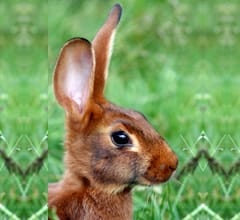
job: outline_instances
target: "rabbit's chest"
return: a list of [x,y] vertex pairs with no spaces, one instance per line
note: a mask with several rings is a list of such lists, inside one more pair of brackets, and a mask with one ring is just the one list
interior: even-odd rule
[[84,220],[131,220],[132,218],[132,204],[131,195],[107,195],[99,193],[93,192],[87,192],[82,199],[82,207],[84,214]]

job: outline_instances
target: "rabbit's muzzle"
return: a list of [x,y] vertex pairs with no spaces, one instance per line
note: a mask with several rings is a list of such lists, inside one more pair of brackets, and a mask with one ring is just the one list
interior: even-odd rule
[[148,181],[150,185],[153,184],[161,183],[165,182],[174,174],[176,169],[177,169],[178,161],[176,154],[165,144],[164,146],[154,148],[153,150],[149,165],[144,175],[144,178]]

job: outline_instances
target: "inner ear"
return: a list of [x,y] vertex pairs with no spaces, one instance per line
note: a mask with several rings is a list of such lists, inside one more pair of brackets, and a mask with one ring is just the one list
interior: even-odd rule
[[58,101],[64,108],[68,113],[77,113],[81,115],[85,113],[88,108],[93,92],[94,75],[95,63],[94,53],[90,42],[84,39],[80,38],[75,39],[71,40],[65,44],[61,51],[55,68],[54,77],[54,89],[56,97]]

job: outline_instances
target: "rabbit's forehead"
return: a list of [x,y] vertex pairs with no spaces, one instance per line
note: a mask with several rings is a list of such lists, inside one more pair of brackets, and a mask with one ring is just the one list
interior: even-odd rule
[[145,117],[141,114],[132,110],[122,109],[120,108],[116,110],[108,109],[105,113],[105,117],[106,125],[109,125],[110,127],[119,126],[121,125],[127,127],[134,129],[134,128],[142,130],[141,127],[142,129],[143,124],[147,124],[146,121]]
[[143,120],[147,120],[145,116],[140,112],[135,110],[129,109],[125,109],[112,104],[109,104],[105,106],[104,107],[106,114],[106,116],[109,116],[115,118],[126,118],[133,121],[137,120],[138,121]]
[[153,142],[158,143],[156,142],[162,141],[162,138],[150,124],[146,118],[143,114],[134,110],[132,110],[120,108],[116,106],[111,105],[110,107],[106,108],[105,109],[105,114],[103,117],[103,121],[100,122],[100,126],[99,131],[101,132],[110,134],[112,132],[118,130],[123,130],[136,137],[139,141],[141,140],[145,142],[147,141],[148,143]]

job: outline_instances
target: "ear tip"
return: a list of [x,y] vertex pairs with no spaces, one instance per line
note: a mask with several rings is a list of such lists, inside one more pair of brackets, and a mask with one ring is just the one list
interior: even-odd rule
[[66,42],[64,46],[72,44],[77,44],[81,43],[82,44],[83,43],[88,45],[91,46],[91,42],[88,40],[84,38],[76,37],[74,38],[72,38]]
[[111,14],[116,13],[117,13],[117,17],[118,15],[116,23],[118,24],[120,21],[122,13],[122,8],[121,4],[117,3],[113,6],[113,7],[111,11]]
[[88,53],[93,53],[92,50],[92,45],[90,41],[84,38],[77,37],[69,40],[65,43],[61,51],[61,54],[69,54],[80,54],[80,51],[84,51]]
[[115,5],[114,3],[113,9],[116,8],[117,8],[118,11],[119,9],[120,13],[122,11],[122,7],[120,3],[116,3]]

